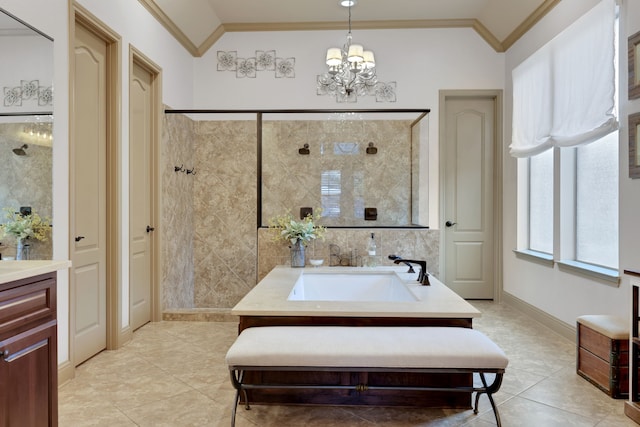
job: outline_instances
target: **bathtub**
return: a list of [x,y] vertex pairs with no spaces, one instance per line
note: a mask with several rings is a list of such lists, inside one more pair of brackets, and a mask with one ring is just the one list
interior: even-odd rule
[[338,273],[334,272],[303,272],[295,283],[287,299],[291,301],[375,301],[400,302],[417,301],[418,299],[409,289],[401,278],[393,271],[377,271],[359,272],[355,271]]

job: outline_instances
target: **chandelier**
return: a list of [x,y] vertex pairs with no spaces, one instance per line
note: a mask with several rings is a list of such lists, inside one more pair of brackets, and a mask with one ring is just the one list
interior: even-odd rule
[[377,81],[374,53],[369,50],[364,50],[363,45],[352,43],[351,20],[351,6],[355,4],[356,0],[341,0],[340,5],[348,7],[348,33],[345,45],[341,48],[335,47],[328,48],[326,56],[327,72],[319,76],[317,80],[317,90],[319,95],[326,94],[336,95],[338,99],[350,99],[354,101],[358,95],[375,95]]

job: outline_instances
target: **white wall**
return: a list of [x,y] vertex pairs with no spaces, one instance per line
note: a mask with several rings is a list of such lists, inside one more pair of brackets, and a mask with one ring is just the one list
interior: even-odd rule
[[[505,75],[506,87],[505,99],[504,222],[504,291],[573,327],[578,316],[585,314],[610,314],[627,315],[630,309],[628,279],[624,278],[618,287],[597,280],[559,270],[557,266],[549,267],[516,257],[512,250],[516,248],[516,160],[508,154],[508,146],[511,141],[512,90],[511,75],[512,69],[596,4],[599,0],[563,0],[544,18],[506,53]],[[639,237],[637,219],[633,219],[633,209],[637,212],[640,207],[639,202],[640,181],[632,183],[627,178],[628,161],[620,162],[621,199],[620,245],[621,269],[630,268],[640,269],[640,251],[635,243]],[[623,111],[621,118],[622,130],[620,134],[620,158],[625,159],[628,154],[626,139],[626,115],[624,111],[626,104],[626,80],[622,80],[626,67],[626,60],[621,63],[621,100]],[[621,52],[626,52],[626,37],[622,36]],[[637,31],[639,22],[636,17],[635,27]],[[634,14],[626,12],[622,17],[629,16]],[[637,9],[634,16],[640,16]],[[635,3],[628,8],[639,6]]]

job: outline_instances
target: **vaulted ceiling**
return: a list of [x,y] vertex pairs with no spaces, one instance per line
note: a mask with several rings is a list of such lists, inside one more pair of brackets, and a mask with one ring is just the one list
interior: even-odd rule
[[[346,28],[348,11],[334,0],[139,0],[176,38],[193,56],[202,56],[225,32],[244,31],[332,30]],[[352,7],[352,28],[359,29],[441,28],[464,27],[472,28],[498,52],[505,51],[534,24],[561,0],[359,0],[358,4]]]

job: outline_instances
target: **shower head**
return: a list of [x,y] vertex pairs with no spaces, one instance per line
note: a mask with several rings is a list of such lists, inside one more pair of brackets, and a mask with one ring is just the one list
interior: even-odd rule
[[23,144],[21,147],[13,149],[13,153],[19,156],[24,156],[26,155],[26,151],[24,150],[28,149],[28,145],[27,144]]

